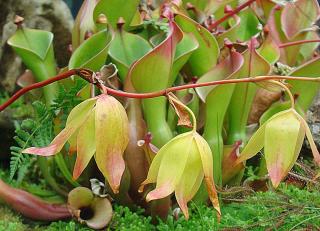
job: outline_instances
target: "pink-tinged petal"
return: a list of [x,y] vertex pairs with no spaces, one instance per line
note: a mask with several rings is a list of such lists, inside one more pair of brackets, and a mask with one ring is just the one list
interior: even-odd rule
[[[116,152],[108,153],[108,154],[105,158],[105,163],[100,163],[98,168],[102,171],[101,169],[105,168],[108,172],[107,179],[110,185],[110,186],[115,194],[119,192],[121,180],[123,174],[125,169],[125,164],[124,160],[122,156],[123,151],[121,152]],[[96,162],[98,159],[96,155],[96,157]]]
[[202,182],[204,176],[202,166],[202,162],[200,157],[199,154],[197,146],[194,140],[193,139],[193,143],[191,151],[189,153],[188,158],[185,169],[181,178],[178,184],[176,185],[175,190],[175,195],[178,203],[186,218],[187,220],[189,216],[188,213],[187,203],[191,200],[198,190],[199,189]]
[[312,136],[312,134],[306,121],[297,113],[299,118],[301,122],[303,127],[304,127],[306,136],[308,140],[309,144],[311,148],[314,159],[314,161],[318,164],[316,165],[320,165],[320,155],[316,145]]
[[[91,98],[84,101],[75,107],[70,113],[67,119],[66,123],[66,127],[80,114],[88,110],[92,109],[97,99],[98,98]],[[69,154],[73,154],[77,149],[77,141],[78,129],[69,139],[68,141],[69,145]]]
[[123,154],[129,140],[129,124],[125,109],[123,107],[120,102],[113,97],[108,95],[100,95],[96,103],[95,124],[96,152],[95,159],[98,167],[108,182],[114,193],[118,193],[122,176],[125,168],[125,164],[123,158]]
[[72,110],[69,115],[67,119],[66,127],[58,134],[50,144],[49,146],[41,148],[38,148],[34,147],[28,148],[22,151],[24,153],[39,155],[44,156],[49,156],[54,155],[60,151],[63,147],[67,141],[74,133],[83,123],[87,118],[91,112],[91,111],[94,106],[96,100],[97,99],[93,98],[82,102],[74,108]]
[[78,179],[78,178],[89,163],[96,150],[95,135],[95,110],[92,111],[92,112],[84,123],[79,129],[79,131],[77,137],[77,156],[73,172],[73,177],[74,179]]
[[212,153],[210,148],[208,144],[204,138],[197,133],[194,133],[194,139],[196,142],[199,153],[201,158],[204,175],[206,177],[213,178],[213,162]]
[[208,192],[209,198],[213,206],[218,213],[218,220],[220,220],[221,213],[220,210],[219,202],[217,193],[214,182],[213,175],[213,162],[211,150],[208,144],[204,139],[204,138],[197,133],[195,133],[194,136],[200,156],[201,156],[202,166],[203,167],[205,184]]
[[[142,184],[139,191],[143,191],[143,186],[149,183],[157,182],[156,189],[152,191],[154,191],[155,195],[164,195],[168,192],[172,193],[176,185],[178,184],[185,169],[187,160],[191,150],[193,136],[191,131],[177,136],[171,140],[161,148],[153,160],[150,167],[147,178]],[[170,190],[166,188],[169,186]],[[154,195],[152,192],[151,196]]]
[[[151,143],[149,144],[143,144],[141,145],[148,146],[144,148],[144,149],[146,153],[147,157],[150,161],[152,161],[148,172],[147,179],[142,182],[140,187],[139,188],[138,192],[143,192],[144,188],[144,186],[151,183],[155,183],[157,178],[160,165],[165,152],[163,152],[159,153],[155,146],[154,147]],[[154,156],[153,159],[149,157],[151,153],[151,156]],[[156,152],[153,152],[156,151],[157,153],[156,155],[152,155]]]
[[262,125],[260,127],[252,136],[245,147],[244,148],[239,157],[236,161],[235,163],[236,165],[248,159],[249,159],[255,155],[263,148],[265,139],[265,132],[266,124],[272,120],[287,113],[291,111],[289,110],[284,110],[286,111],[282,111],[274,115],[270,118]]
[[80,131],[76,131],[69,139],[68,141],[69,145],[69,149],[68,151],[69,155],[70,155],[74,154],[77,150],[77,140],[78,132]]
[[290,40],[292,39],[302,31],[306,29],[311,27],[317,19],[319,15],[319,5],[317,0],[298,0],[294,2],[288,2],[284,7],[283,11],[281,15],[281,21],[282,29],[287,38]]
[[178,204],[184,215],[186,220],[190,219],[189,218],[189,214],[187,205],[188,201],[184,198],[179,196],[176,194],[176,199]]
[[179,182],[185,169],[188,157],[192,151],[192,141],[193,137],[192,132],[188,132],[177,136],[171,140],[161,148],[156,156],[164,152],[164,156],[162,158],[157,177],[157,188],[161,186],[167,182],[172,182],[175,187]]
[[51,156],[57,154],[62,149],[64,145],[71,136],[74,133],[75,129],[74,127],[69,127],[64,129],[55,137],[55,138],[51,143],[49,146],[41,148],[33,147],[28,148],[22,151],[22,153],[32,154],[36,155],[45,156]]
[[206,177],[204,178],[206,187],[208,192],[209,198],[213,206],[217,212],[218,214],[217,213],[218,222],[220,221],[221,213],[220,208],[219,201],[217,193],[214,182],[213,178]]
[[304,128],[301,125],[300,121],[295,114],[291,109],[286,111],[275,117],[266,122],[265,135],[265,144],[264,148],[266,163],[269,175],[272,183],[274,187],[277,187],[283,178],[286,176],[293,166],[297,159],[301,149],[305,132]]
[[[186,219],[188,220],[189,216],[188,210],[187,203],[192,199],[199,189],[204,178],[204,175],[201,169],[201,172],[198,172],[198,176],[195,178],[194,183],[187,191],[187,192],[182,193],[181,189],[180,191],[180,186],[177,186],[175,192],[176,199],[178,204],[182,211]],[[183,195],[184,194],[186,195]]]
[[241,19],[238,15],[234,15],[233,18],[234,22],[231,26],[231,27],[221,32],[219,32],[216,34],[216,38],[220,48],[222,48],[224,45],[225,39],[227,39],[234,43],[235,42],[237,42],[238,38],[238,32],[240,28]]
[[165,183],[159,187],[158,187],[147,194],[146,199],[147,202],[151,202],[150,201],[164,198],[171,194],[174,190],[174,186],[173,182],[167,182]]

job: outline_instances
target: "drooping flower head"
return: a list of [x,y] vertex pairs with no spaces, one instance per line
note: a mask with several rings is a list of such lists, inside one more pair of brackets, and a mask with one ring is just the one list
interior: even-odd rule
[[210,200],[220,216],[220,209],[217,194],[214,183],[213,174],[213,162],[211,150],[207,142],[196,131],[195,117],[190,109],[189,109],[176,99],[169,95],[169,100],[177,112],[180,124],[190,124],[186,116],[188,116],[188,112],[192,115],[194,123],[192,131],[181,134],[171,140],[161,148],[154,158],[151,164],[147,178],[142,184],[140,191],[142,191],[145,184],[156,183],[156,188],[147,194],[146,199],[148,201],[164,198],[174,192],[178,203],[184,214],[187,219],[189,218],[187,203],[194,197],[204,179],[208,191]]
[[128,119],[124,108],[121,103],[111,96],[104,94],[84,101],[72,109],[67,119],[66,126],[54,139],[47,147],[38,148],[36,147],[27,148],[22,153],[26,153],[44,156],[49,156],[57,154],[63,148],[67,141],[70,143],[70,152],[77,151],[77,157],[73,173],[73,178],[77,179],[86,167],[93,156],[94,156],[98,167],[107,180],[114,193],[118,192],[122,175],[125,168],[125,164],[122,155],[128,143]]
[[254,156],[263,148],[268,171],[271,181],[274,187],[277,187],[281,181],[288,173],[292,168],[297,159],[303,144],[304,137],[306,136],[310,144],[315,161],[319,166],[320,162],[320,155],[317,149],[308,126],[306,122],[301,115],[300,115],[292,108],[278,113],[273,116],[263,124],[251,138],[243,150],[236,162],[238,164]]

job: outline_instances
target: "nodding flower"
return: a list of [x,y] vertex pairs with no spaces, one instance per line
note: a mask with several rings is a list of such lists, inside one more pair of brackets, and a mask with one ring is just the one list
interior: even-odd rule
[[214,207],[218,213],[218,217],[220,217],[220,210],[218,198],[213,179],[213,165],[212,154],[209,146],[205,140],[195,131],[191,131],[177,136],[164,145],[155,156],[151,164],[147,178],[142,184],[139,191],[143,192],[143,187],[147,184],[156,183],[156,188],[147,194],[146,200],[150,201],[163,198],[168,196],[174,192],[178,203],[187,220],[189,216],[187,204],[194,196],[200,187],[200,186],[204,179],[208,191],[209,197]]
[[123,159],[123,154],[129,140],[129,125],[127,116],[124,108],[121,103],[111,96],[102,94],[96,97],[84,101],[72,109],[67,119],[66,126],[54,139],[47,147],[37,148],[39,147],[33,147],[25,149],[22,153],[26,153],[44,156],[50,156],[59,153],[68,141],[70,146],[69,152],[77,151],[77,157],[73,173],[73,178],[77,179],[86,167],[93,156],[94,156],[98,167],[107,180],[114,193],[118,193],[120,183],[125,167],[125,163]]
[[306,136],[309,142],[316,163],[320,166],[320,156],[307,123],[302,116],[298,114],[293,108],[277,113],[263,124],[251,138],[243,150],[236,162],[238,164],[254,156],[263,148],[268,171],[272,184],[276,188],[292,168],[298,157],[305,137]]

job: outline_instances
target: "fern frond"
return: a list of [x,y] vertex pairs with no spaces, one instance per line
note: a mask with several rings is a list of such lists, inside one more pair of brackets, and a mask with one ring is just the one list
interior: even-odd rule
[[53,121],[58,111],[62,122],[61,124],[64,124],[69,113],[74,106],[81,102],[80,98],[76,96],[80,89],[84,87],[86,83],[82,81],[75,81],[74,86],[67,90],[61,85],[59,89],[58,95],[50,109],[43,103],[39,101],[35,101],[32,105],[34,110],[34,118],[30,118],[23,121],[20,127],[16,129],[16,135],[14,138],[16,145],[11,147],[10,174],[10,179],[13,179],[18,172],[19,179],[23,179],[27,173],[32,161],[33,156],[28,154],[23,154],[21,151],[31,146],[42,147],[48,145],[52,140],[54,135],[53,128]]
[[[39,102],[34,102],[34,108],[36,112],[36,120],[28,119],[23,121],[20,128],[15,131],[16,135],[14,138],[18,146],[13,146],[10,148],[11,152],[10,167],[10,179],[11,181],[19,170],[19,178],[23,178],[27,171],[26,170],[30,165],[31,159],[32,157],[28,154],[23,154],[21,151],[31,146],[43,145],[47,145],[51,141],[52,133],[52,118],[51,113],[44,104]],[[51,124],[51,126],[48,125]]]

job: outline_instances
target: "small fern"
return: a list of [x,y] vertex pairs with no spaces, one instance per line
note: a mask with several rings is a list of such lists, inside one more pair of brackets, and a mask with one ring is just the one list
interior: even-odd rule
[[22,153],[23,150],[31,146],[42,147],[48,145],[52,140],[54,136],[53,127],[53,120],[56,116],[56,112],[60,112],[62,124],[64,124],[68,115],[72,108],[82,101],[75,94],[84,86],[84,82],[79,81],[75,81],[75,85],[71,88],[67,90],[61,86],[58,95],[49,109],[44,103],[37,101],[32,104],[35,113],[32,119],[30,118],[23,121],[20,126],[18,125],[14,139],[17,145],[11,147],[10,174],[10,180],[12,180],[18,172],[18,183],[22,181],[31,165],[32,161],[35,157],[31,155]]
[[52,114],[46,107],[43,103],[37,101],[32,104],[35,110],[35,119],[27,119],[22,122],[21,126],[16,129],[16,135],[14,138],[18,146],[11,146],[10,175],[10,180],[12,180],[18,170],[19,172],[19,181],[23,181],[22,180],[26,174],[31,163],[32,156],[27,154],[23,154],[22,151],[28,147],[33,146],[40,146],[47,145],[51,140],[53,135]]

